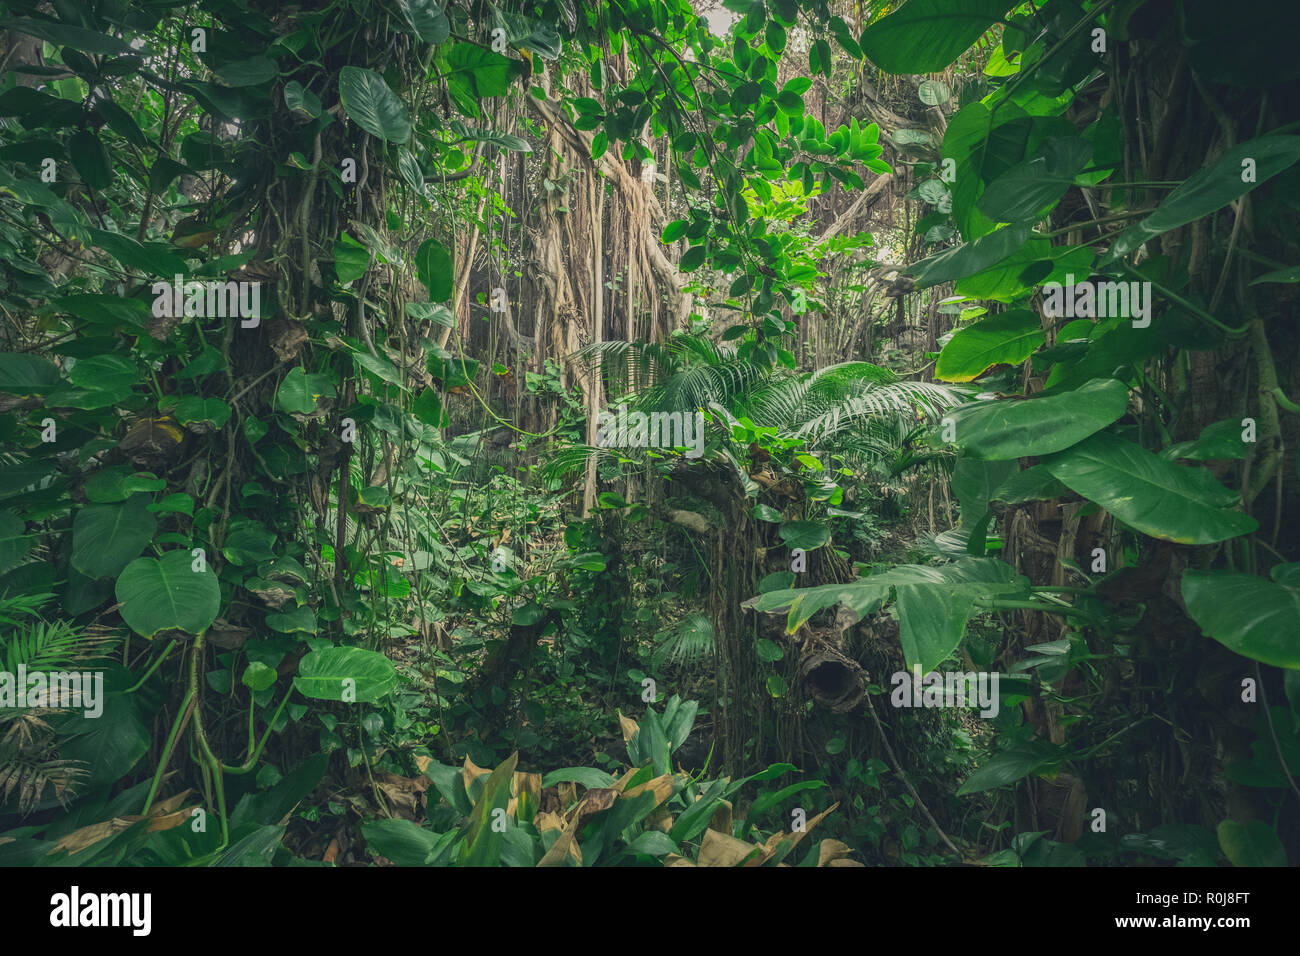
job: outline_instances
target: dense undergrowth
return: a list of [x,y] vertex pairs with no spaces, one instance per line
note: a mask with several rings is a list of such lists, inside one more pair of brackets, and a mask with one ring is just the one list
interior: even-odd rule
[[[767,1],[469,2],[9,2],[0,74],[0,865],[1283,865],[1300,859],[1300,556],[1295,535],[1300,139],[1292,6],[1262,3],[1238,10],[1200,0]],[[926,691],[934,676],[970,675],[978,700]]]

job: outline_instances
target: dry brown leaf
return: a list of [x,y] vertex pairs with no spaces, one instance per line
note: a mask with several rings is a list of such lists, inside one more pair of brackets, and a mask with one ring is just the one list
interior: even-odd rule
[[620,709],[618,713],[619,720],[625,744],[629,744],[633,734],[638,733],[639,727],[638,723],[623,715]]
[[737,867],[753,852],[762,849],[753,845],[711,829],[705,829],[697,864],[702,867]]
[[464,759],[463,772],[463,782],[466,792],[468,793],[473,782],[481,776],[488,775],[491,771],[478,766],[467,757]]
[[843,859],[853,852],[852,848],[838,840],[828,838],[821,841],[819,848],[818,866],[822,867],[830,865],[862,865],[852,861],[847,861]]
[[656,797],[655,806],[661,804],[672,796],[675,777],[671,774],[665,774],[638,785],[624,792],[624,796],[630,799],[635,798],[648,791],[653,791]]

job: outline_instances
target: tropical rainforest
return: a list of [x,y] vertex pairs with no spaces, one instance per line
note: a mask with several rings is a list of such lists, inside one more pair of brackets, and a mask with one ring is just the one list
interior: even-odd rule
[[1300,864],[1300,60],[1297,4],[1144,0],[6,0],[0,20],[0,866],[502,866],[1243,867]]

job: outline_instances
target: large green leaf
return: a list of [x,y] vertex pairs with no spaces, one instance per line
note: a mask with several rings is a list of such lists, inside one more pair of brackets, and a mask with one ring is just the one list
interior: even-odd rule
[[934,669],[957,647],[977,599],[994,595],[1026,592],[1028,584],[1010,565],[993,559],[966,557],[944,566],[903,565],[849,583],[769,592],[749,601],[758,611],[773,611],[788,608],[787,630],[792,633],[820,611],[841,603],[860,617],[894,595],[899,603],[900,639],[908,667],[919,663],[925,673]]
[[860,44],[863,54],[875,65],[886,72],[922,74],[943,71],[1001,18],[1010,4],[1005,0],[911,0],[895,12],[873,23],[862,35]]
[[979,792],[1010,784],[1037,772],[1055,767],[1062,759],[1062,749],[1046,741],[1029,741],[995,755],[988,759],[972,773],[958,790],[958,796]]
[[1006,222],[1037,218],[1053,206],[1074,183],[1075,178],[1087,164],[1092,151],[1087,141],[1077,138],[1054,137],[1047,139],[1033,158],[1008,170],[989,183],[977,203],[979,210],[995,221]]
[[293,682],[296,689],[306,697],[319,700],[344,701],[350,703],[366,703],[382,698],[392,690],[398,678],[391,662],[382,654],[354,647],[340,646],[311,652],[303,658]]
[[944,282],[954,281],[987,270],[1022,247],[1030,237],[1030,224],[1017,222],[912,264],[905,271],[916,276],[916,288],[922,289]]
[[0,392],[7,392],[13,394],[38,394],[47,392],[59,386],[61,382],[57,367],[43,356],[24,353],[0,353]]
[[1258,575],[1209,571],[1187,570],[1182,577],[1181,592],[1189,614],[1206,634],[1242,656],[1281,668],[1300,669],[1300,580],[1296,579],[1300,564],[1293,563],[1274,567],[1271,582]]
[[72,566],[91,579],[118,575],[151,541],[156,530],[156,518],[146,510],[151,498],[147,495],[137,494],[121,504],[90,505],[79,510],[73,522]]
[[200,571],[194,570],[192,557],[187,550],[174,550],[165,553],[160,560],[145,556],[132,561],[117,579],[116,596],[121,605],[120,612],[125,622],[139,634],[151,638],[162,631],[176,629],[192,634],[202,634],[215,619],[220,606],[220,587],[215,573],[209,566]]
[[508,806],[511,784],[519,756],[516,752],[495,769],[488,778],[467,822],[465,842],[461,863],[465,866],[497,866],[504,842],[504,832],[494,825]]
[[450,25],[448,19],[435,0],[399,0],[398,6],[407,22],[418,37],[427,43],[438,44],[447,40],[450,34]]
[[1244,824],[1233,820],[1223,820],[1217,829],[1220,847],[1235,867],[1286,867],[1287,861],[1285,849],[1274,829],[1262,820],[1251,820]]
[[411,121],[404,105],[379,74],[373,71],[347,65],[341,70],[339,82],[340,96],[348,116],[367,132],[382,139],[400,144],[408,140],[411,133]]
[[825,525],[816,521],[793,521],[782,525],[779,530],[779,535],[786,545],[793,549],[813,550],[821,547],[830,540],[830,532]]
[[1060,451],[1073,445],[1110,424],[1123,415],[1128,404],[1128,388],[1115,379],[1096,379],[1073,391],[1026,399],[998,399],[970,404],[953,411],[955,443],[972,457],[996,460],[1008,460]]
[[36,538],[26,536],[26,523],[22,518],[10,511],[0,511],[0,575],[19,564],[36,543]]
[[423,828],[408,820],[400,819],[367,821],[360,826],[370,852],[383,857],[397,866],[424,866],[439,844],[439,835]]
[[946,381],[962,382],[971,381],[996,364],[1017,365],[1045,342],[1045,334],[1041,328],[1041,322],[1036,312],[1022,309],[999,314],[958,330],[941,352],[936,367],[935,376]]
[[287,373],[277,389],[273,403],[277,409],[288,412],[309,415],[315,411],[317,401],[322,397],[335,397],[336,390],[329,375],[322,373],[306,373],[301,366],[296,366]]
[[[1125,230],[1112,245],[1103,262],[1110,261],[1128,254],[1153,237],[1212,213],[1288,168],[1300,159],[1300,135],[1269,135],[1243,143],[1227,151],[1211,165],[1201,169],[1168,195],[1152,215]],[[1247,177],[1243,165],[1248,160],[1254,163],[1253,177]]]
[[78,26],[42,19],[13,17],[0,21],[1,27],[41,38],[56,46],[68,46],[80,52],[112,55],[131,54],[139,52],[120,39]]
[[433,239],[428,239],[421,244],[416,253],[416,267],[418,279],[428,288],[430,301],[435,303],[445,301],[451,297],[453,289],[453,263],[451,255],[441,243]]
[[1108,433],[1099,433],[1043,463],[1052,474],[1073,491],[1098,504],[1129,525],[1150,536],[1182,544],[1207,544],[1254,532],[1259,525],[1254,519],[1238,511],[1229,510],[1238,495],[1217,482],[1204,468],[1178,466],[1136,445]]

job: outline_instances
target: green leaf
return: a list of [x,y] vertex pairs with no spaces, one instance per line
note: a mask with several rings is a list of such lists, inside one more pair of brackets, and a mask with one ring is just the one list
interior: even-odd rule
[[115,591],[123,620],[137,633],[150,638],[165,630],[177,629],[194,635],[206,630],[216,617],[220,607],[220,587],[215,572],[209,567],[195,572],[190,552],[183,550],[165,552],[161,559],[143,557],[131,562],[117,579]]
[[604,155],[608,148],[608,139],[607,134],[603,129],[593,137],[591,148],[592,160],[598,160]]
[[11,17],[0,22],[0,26],[43,39],[56,46],[68,46],[80,52],[113,55],[132,54],[139,53],[123,40],[81,27],[45,20]]
[[980,792],[1014,783],[1029,775],[1053,768],[1061,761],[1063,754],[1060,748],[1046,741],[1028,741],[1012,749],[1001,752],[990,758],[969,776],[957,792],[959,796]]
[[283,93],[286,107],[293,111],[302,113],[311,118],[316,118],[320,116],[322,111],[322,104],[316,95],[303,87],[299,81],[291,81],[285,85]]
[[916,277],[916,289],[923,289],[943,282],[954,281],[983,271],[1010,256],[1023,246],[1030,235],[1030,224],[1018,223],[997,230],[912,264],[904,271]]
[[1247,453],[1246,444],[1242,438],[1243,427],[1240,419],[1230,418],[1206,426],[1195,440],[1176,444],[1159,452],[1161,457],[1171,461],[1182,459],[1199,461],[1244,459]]
[[97,355],[79,359],[69,374],[69,380],[75,385],[82,388],[105,391],[116,391],[120,389],[128,389],[139,381],[141,377],[140,372],[135,362],[126,356],[116,355]]
[[340,73],[339,86],[340,96],[347,114],[365,131],[384,140],[400,144],[405,143],[411,135],[411,121],[404,105],[379,74],[373,71],[352,66],[344,66]]
[[303,606],[291,610],[268,614],[266,618],[266,624],[268,628],[279,633],[290,634],[294,633],[317,634],[317,623],[315,615],[310,607]]
[[279,68],[276,61],[264,55],[257,55],[252,57],[227,64],[214,72],[218,79],[227,86],[236,88],[266,84],[278,76]]
[[895,595],[900,622],[900,640],[908,667],[919,663],[925,672],[935,669],[958,645],[978,597],[1025,592],[1029,583],[1004,562],[987,558],[963,557],[949,565],[937,567],[904,565],[845,584],[769,592],[750,601],[759,612],[788,608],[787,633],[793,633],[821,610],[842,604],[861,617]]
[[322,373],[307,374],[300,366],[295,366],[286,374],[276,392],[274,404],[277,409],[285,412],[309,415],[315,411],[317,400],[321,397],[333,397],[337,394],[330,375]]
[[255,692],[265,690],[271,687],[276,683],[277,673],[274,669],[259,661],[253,661],[248,665],[243,674],[241,680],[243,684]]
[[1203,468],[1178,466],[1109,433],[1097,433],[1080,444],[1044,462],[1052,474],[1072,490],[1104,508],[1125,523],[1150,536],[1182,544],[1208,544],[1251,533],[1259,527],[1254,518],[1228,508],[1239,496],[1219,483]]
[[197,424],[209,426],[210,430],[220,430],[230,418],[232,411],[229,404],[217,397],[203,398],[196,396],[186,396],[177,403],[173,411],[178,422],[183,425]]
[[996,399],[963,406],[950,413],[954,421],[955,443],[972,457],[994,460],[1009,460],[1061,451],[1084,439],[1120,418],[1128,407],[1128,388],[1115,379],[1095,379],[1073,391],[1026,399]]
[[611,775],[596,768],[586,767],[575,767],[555,770],[548,773],[543,777],[542,784],[543,790],[562,782],[571,782],[578,783],[588,789],[600,789],[612,787],[616,781]]
[[0,353],[0,391],[19,395],[44,393],[52,390],[60,385],[61,381],[57,367],[47,359],[39,355],[24,353]]
[[148,495],[135,495],[123,504],[90,505],[78,511],[73,523],[72,566],[91,579],[118,575],[152,540],[157,526],[156,519],[147,511]]
[[430,302],[443,302],[451,297],[453,290],[453,263],[451,255],[443,245],[434,239],[428,239],[423,242],[416,253],[416,266],[418,278],[428,288]]
[[[1243,143],[1227,151],[1210,166],[1202,168],[1169,194],[1150,216],[1125,230],[1115,241],[1102,261],[1105,263],[1126,255],[1156,236],[1214,212],[1257,186],[1287,169],[1300,159],[1300,135],[1269,135]],[[1255,163],[1253,177],[1248,177],[1243,163],[1249,160]]]
[[10,511],[0,511],[0,575],[19,564],[26,555],[36,545],[36,538],[26,536],[26,523],[22,518]]
[[959,329],[944,347],[937,361],[935,376],[945,381],[960,382],[971,381],[996,364],[1018,365],[1046,341],[1038,314],[1029,310],[1012,310]]
[[1235,867],[1287,867],[1286,851],[1274,829],[1262,820],[1252,820],[1244,824],[1233,820],[1224,820],[1218,825],[1217,832],[1220,847]]
[[371,260],[370,250],[345,232],[335,244],[333,249],[336,278],[340,284],[344,285],[361,277],[369,267]]
[[73,136],[70,145],[73,165],[84,182],[93,189],[102,190],[111,185],[113,177],[112,165],[99,138],[92,132],[83,130]]
[[792,549],[814,550],[823,546],[830,540],[830,530],[823,524],[816,521],[793,521],[781,526],[778,533],[782,540]]
[[1025,162],[1011,168],[992,181],[978,200],[978,209],[995,221],[1006,222],[1038,218],[1055,204],[1074,183],[1075,178],[1088,163],[1092,153],[1091,146],[1080,138],[1054,138],[1045,140],[1037,155]]
[[354,647],[339,646],[310,652],[301,661],[292,685],[305,696],[317,700],[343,701],[349,703],[369,703],[386,696],[397,684],[397,674],[391,662],[382,654]]
[[405,309],[407,315],[419,321],[427,321],[446,328],[452,328],[455,324],[449,308],[445,305],[440,303],[420,302],[407,302]]
[[488,778],[466,824],[465,844],[460,863],[465,866],[496,866],[499,860],[505,834],[494,825],[500,815],[497,811],[504,813],[510,798],[510,788],[518,758],[518,753],[512,755],[495,769]]
[[911,0],[895,12],[871,24],[862,34],[860,44],[863,55],[880,69],[894,74],[919,74],[943,71],[1000,19],[1011,4],[1008,0]]
[[399,0],[398,6],[407,22],[418,37],[426,43],[440,44],[446,41],[450,35],[450,22],[435,0]]
[[1189,614],[1204,633],[1242,656],[1270,665],[1293,670],[1300,669],[1300,588],[1292,586],[1294,572],[1300,569],[1300,564],[1277,565],[1272,572],[1273,582],[1258,575],[1187,569],[1182,576],[1181,592]]
[[424,866],[435,852],[440,843],[439,835],[423,828],[408,820],[402,819],[387,819],[361,823],[361,829],[369,851],[374,855],[382,856],[397,866]]

